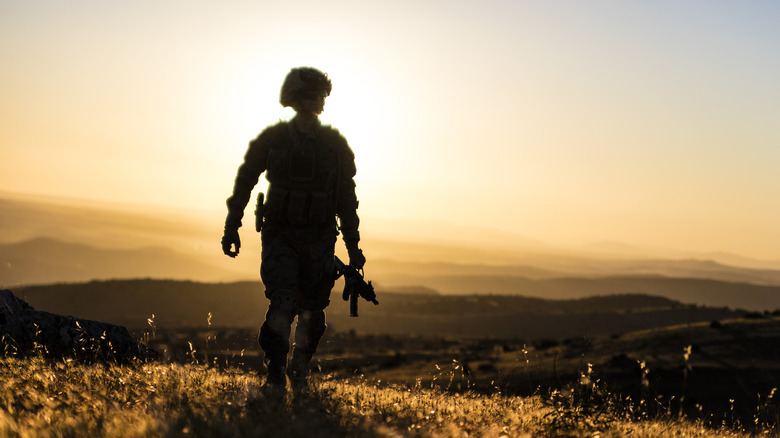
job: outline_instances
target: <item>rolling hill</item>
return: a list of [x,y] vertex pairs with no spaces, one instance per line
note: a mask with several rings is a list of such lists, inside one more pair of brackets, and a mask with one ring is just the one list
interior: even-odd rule
[[[346,332],[469,337],[522,338],[563,338],[584,335],[608,335],[642,329],[740,316],[743,312],[720,308],[693,306],[665,298],[642,295],[616,295],[563,300],[550,300],[521,296],[497,295],[479,295],[463,296],[395,293],[387,291],[378,295],[380,305],[376,306],[361,300],[359,318],[348,318],[347,304],[334,294],[327,310],[329,327],[335,331]],[[216,327],[259,327],[268,304],[261,283],[250,282],[211,284],[166,280],[116,280],[85,283],[26,287],[13,292],[37,309],[124,325],[130,329],[149,329],[148,320],[154,315],[154,326],[161,328],[205,328],[210,324]]]

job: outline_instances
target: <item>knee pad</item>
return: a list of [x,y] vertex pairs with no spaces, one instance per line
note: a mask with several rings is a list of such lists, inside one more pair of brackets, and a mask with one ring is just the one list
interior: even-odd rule
[[287,309],[279,306],[272,302],[268,309],[265,318],[265,325],[266,325],[281,336],[285,336],[289,337],[291,329],[291,325],[295,316],[295,312],[291,309]]
[[271,307],[277,307],[286,311],[294,315],[298,312],[298,292],[291,289],[277,289],[271,293],[270,299],[271,303]]
[[298,322],[299,324],[303,323],[309,326],[316,327],[320,327],[321,325],[323,331],[325,328],[325,314],[324,310],[320,310],[312,311],[313,310],[300,309],[298,316]]
[[298,320],[295,335],[295,343],[296,349],[300,349],[305,351],[309,351],[313,353],[316,349],[320,339],[323,335],[326,329],[325,318],[325,314],[323,310],[313,311],[302,309],[298,315]]

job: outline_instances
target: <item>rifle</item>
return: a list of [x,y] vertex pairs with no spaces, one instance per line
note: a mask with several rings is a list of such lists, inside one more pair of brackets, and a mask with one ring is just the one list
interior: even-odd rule
[[362,271],[345,264],[337,257],[335,257],[336,279],[340,278],[343,274],[345,278],[345,284],[342,297],[344,301],[349,300],[350,313],[349,317],[358,317],[358,296],[362,297],[366,300],[378,305],[374,288],[371,281],[365,282]]

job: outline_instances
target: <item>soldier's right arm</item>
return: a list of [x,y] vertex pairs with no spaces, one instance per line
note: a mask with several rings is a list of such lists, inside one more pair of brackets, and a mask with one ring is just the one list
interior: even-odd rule
[[251,196],[251,192],[258,181],[261,174],[266,170],[268,153],[270,146],[270,142],[268,130],[264,130],[257,138],[250,142],[249,147],[245,155],[244,160],[238,170],[232,194],[227,200],[228,213],[225,225],[225,229],[237,230],[242,225],[241,220],[244,214],[244,210]]

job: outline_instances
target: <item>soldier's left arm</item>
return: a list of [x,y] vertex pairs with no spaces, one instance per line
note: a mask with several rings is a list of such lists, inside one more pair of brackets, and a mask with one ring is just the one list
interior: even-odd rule
[[344,241],[350,256],[350,264],[359,268],[365,263],[365,258],[363,257],[358,245],[360,240],[359,225],[360,221],[357,213],[358,203],[354,178],[356,174],[355,155],[344,137],[339,135],[342,145],[339,149],[339,168],[340,174],[338,180],[339,187],[337,191],[339,195],[337,202],[337,214],[339,218],[340,230]]

